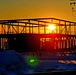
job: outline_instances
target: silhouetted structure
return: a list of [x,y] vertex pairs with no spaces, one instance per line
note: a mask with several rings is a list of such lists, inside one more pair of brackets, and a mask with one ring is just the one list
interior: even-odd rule
[[[76,48],[76,23],[74,22],[64,20],[53,18],[35,18],[33,19],[23,19],[7,20],[0,20],[0,48],[1,50],[8,49],[13,49],[19,51],[26,51],[24,52],[31,51],[64,51],[75,50]],[[56,27],[55,30],[50,31],[50,28],[49,30],[48,25],[50,25],[51,24],[55,24]]]

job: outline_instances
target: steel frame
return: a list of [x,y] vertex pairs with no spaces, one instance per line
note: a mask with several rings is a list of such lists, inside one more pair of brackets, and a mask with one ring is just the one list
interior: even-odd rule
[[[17,33],[15,34],[22,33],[30,33],[34,34],[35,33],[34,28],[37,28],[37,32],[38,30],[37,34],[41,34],[40,30],[42,26],[44,30],[44,32],[42,33],[46,34],[46,27],[50,24],[52,23],[56,25],[57,30],[54,32],[52,33],[61,34],[75,35],[76,33],[76,29],[75,31],[76,25],[76,23],[74,22],[64,20],[53,18],[37,18],[33,19],[23,19],[9,20],[0,20],[0,26],[1,30],[0,28],[0,34],[13,34]],[[28,32],[26,31],[27,29],[28,27]]]
[[[3,49],[7,49],[5,48],[6,44],[5,45],[7,38],[5,36],[12,34],[38,34],[38,35],[43,37],[39,38],[41,39],[45,38],[45,43],[46,45],[46,40],[47,38],[51,38],[53,39],[56,44],[57,42],[57,45],[60,44],[60,47],[56,47],[56,49],[71,48],[73,47],[74,49],[76,45],[76,22],[73,22],[59,19],[55,18],[36,18],[32,19],[21,19],[7,20],[0,20],[0,36],[1,40],[0,38],[1,45],[0,48]],[[49,24],[55,24],[56,26],[56,28],[54,32],[47,32],[47,28]],[[55,35],[56,35],[56,36],[52,38],[52,37],[50,36]],[[57,40],[54,39],[58,39],[58,43]],[[43,35],[45,35],[45,36],[41,36]],[[61,39],[62,42],[60,42]],[[43,41],[42,44],[43,46]],[[68,43],[70,44],[67,44]],[[41,49],[41,46],[40,47]]]

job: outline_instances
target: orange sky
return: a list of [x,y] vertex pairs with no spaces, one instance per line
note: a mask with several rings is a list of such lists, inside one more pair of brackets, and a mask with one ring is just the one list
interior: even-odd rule
[[41,18],[45,17],[43,18],[48,17],[52,17],[66,20],[75,21],[76,21],[76,16],[75,18],[72,14],[72,10],[70,4],[70,0],[0,0],[0,19],[13,19],[28,18],[37,18],[37,17]]

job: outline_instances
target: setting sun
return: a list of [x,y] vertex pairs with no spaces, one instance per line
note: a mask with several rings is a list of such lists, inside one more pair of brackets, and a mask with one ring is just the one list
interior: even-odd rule
[[55,24],[49,24],[48,28],[50,32],[51,31],[54,31],[56,27]]

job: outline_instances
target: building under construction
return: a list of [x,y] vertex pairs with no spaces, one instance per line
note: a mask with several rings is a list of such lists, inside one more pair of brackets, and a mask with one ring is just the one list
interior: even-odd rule
[[[57,52],[55,51],[72,51],[76,49],[76,23],[74,22],[63,20],[55,18],[35,18],[33,19],[22,19],[6,20],[0,20],[0,50],[14,50],[22,52],[37,51],[46,51],[44,52],[48,51],[47,52],[53,51]],[[55,29],[51,30],[49,29],[53,29],[48,27],[54,24],[55,25]]]

